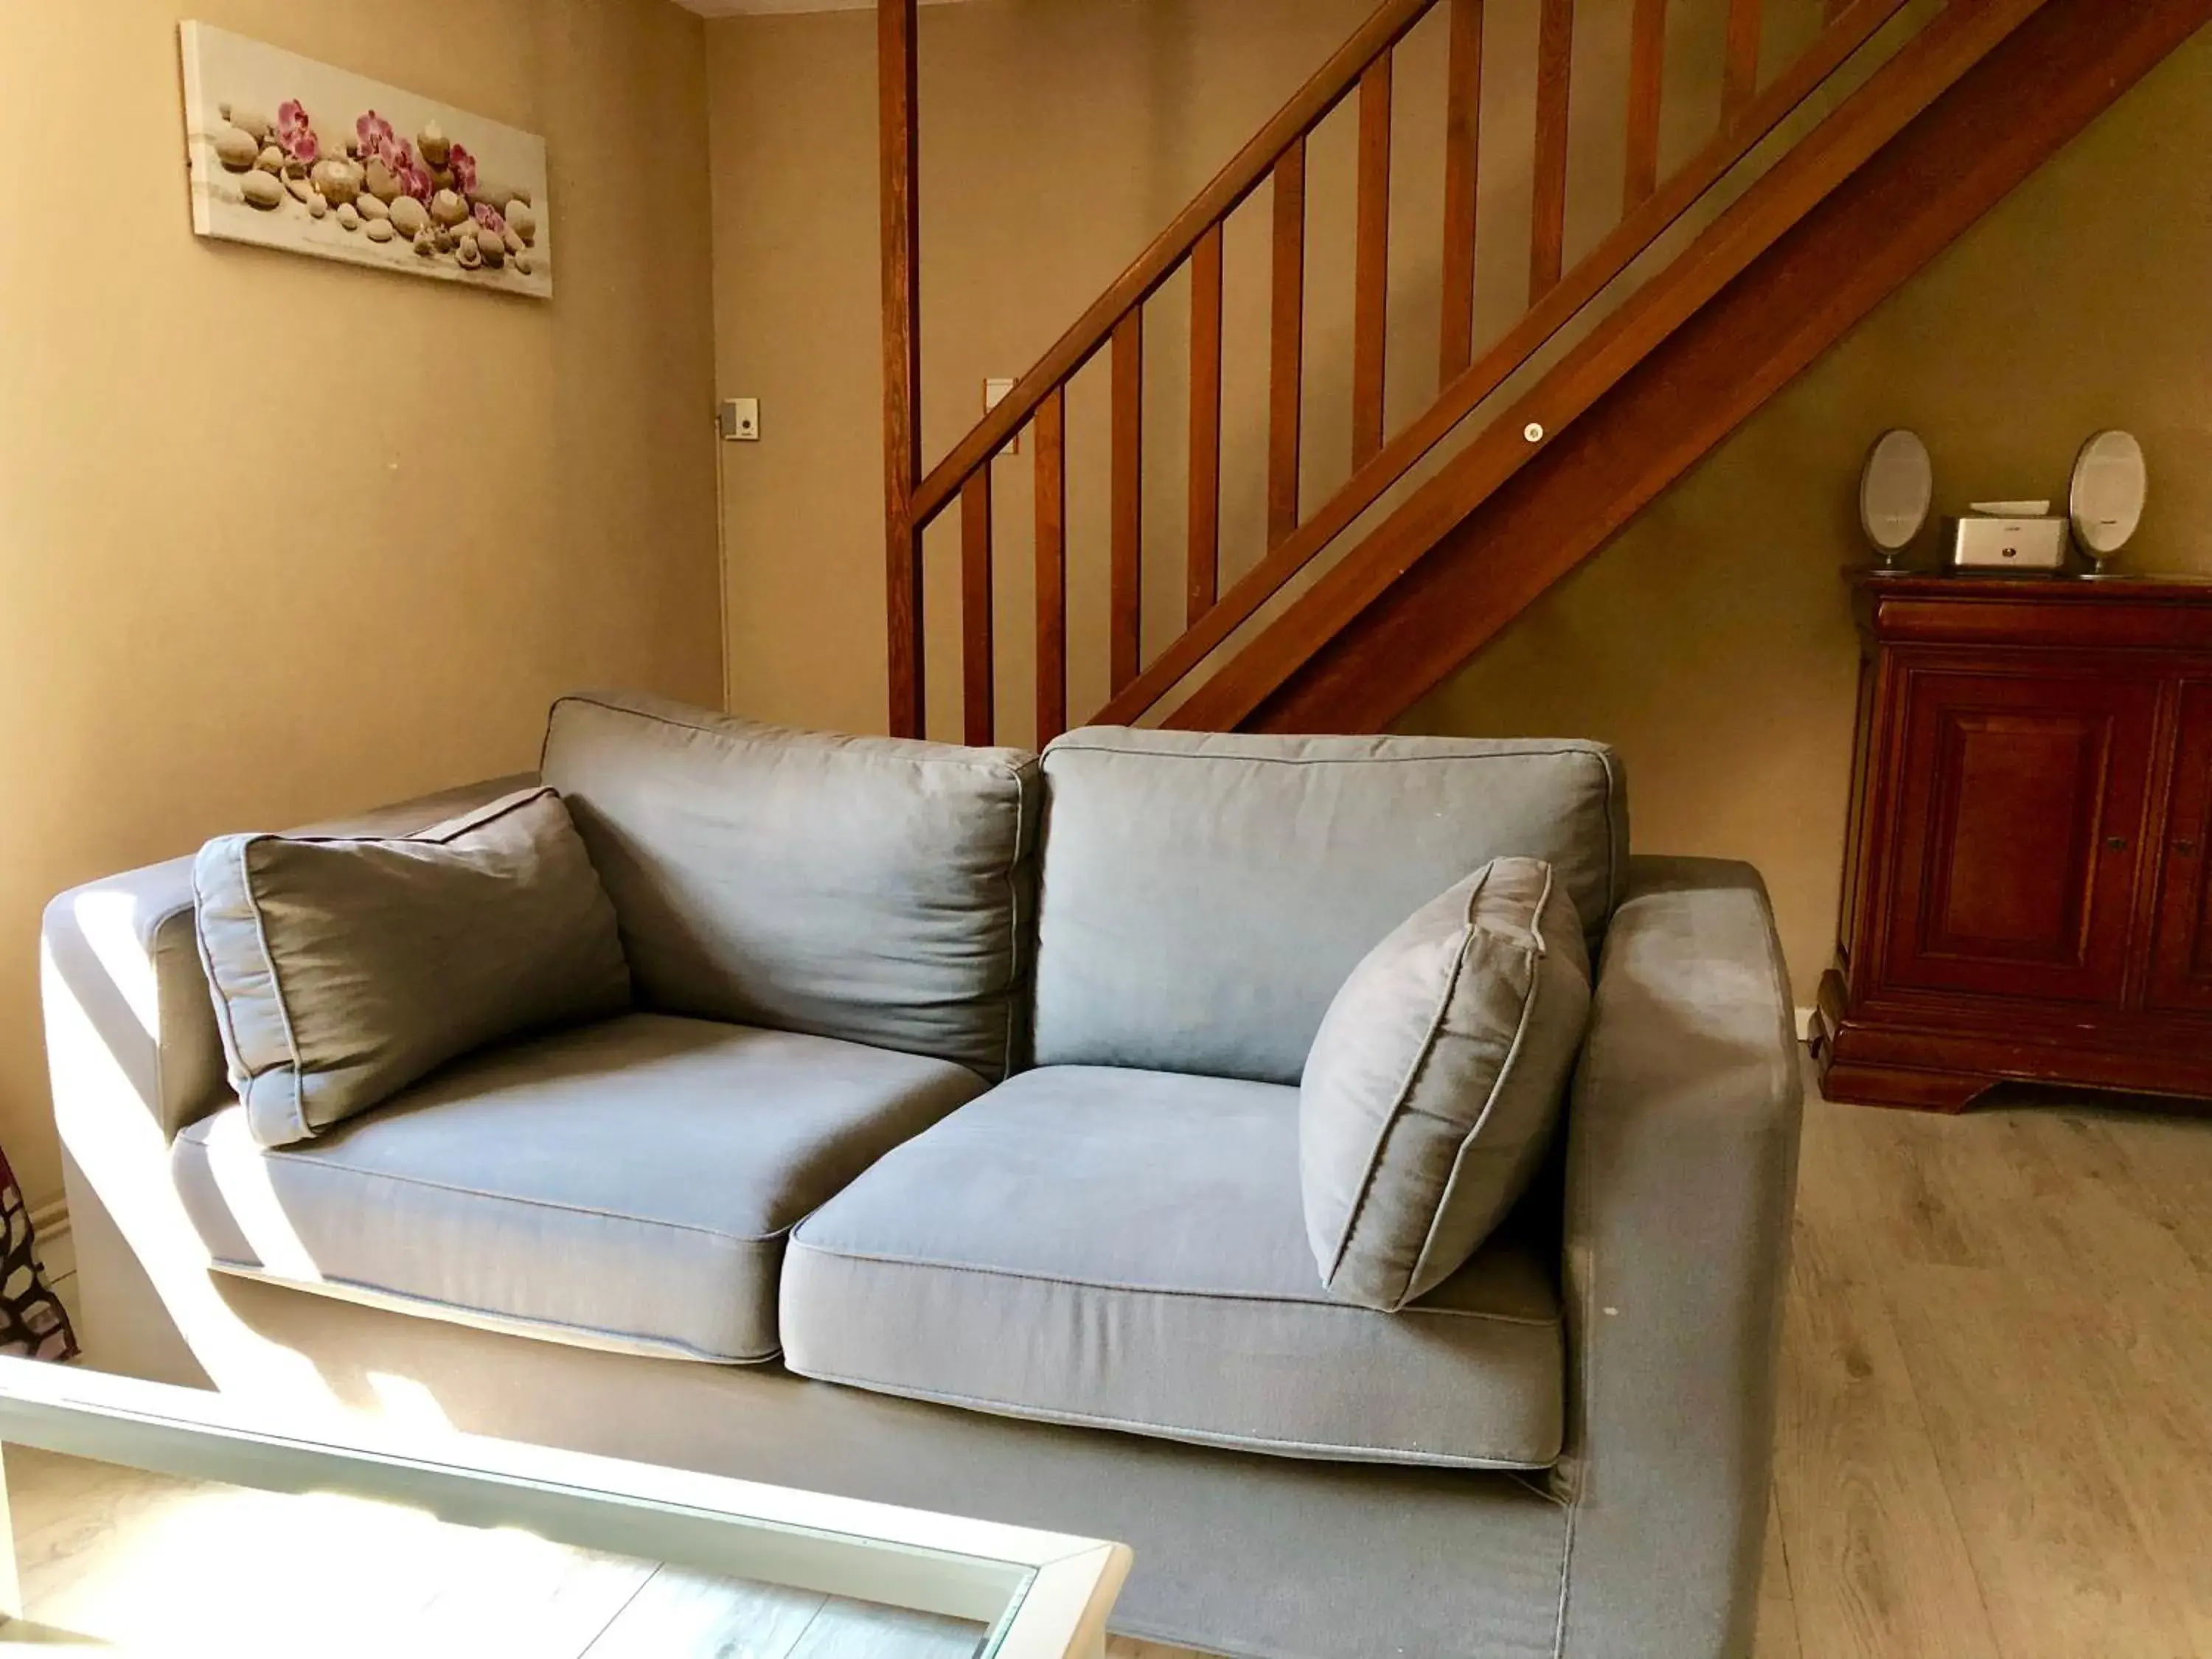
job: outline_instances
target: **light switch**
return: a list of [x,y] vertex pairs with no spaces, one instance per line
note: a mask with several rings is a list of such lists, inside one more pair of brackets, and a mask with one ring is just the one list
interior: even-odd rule
[[726,441],[758,441],[760,437],[759,400],[751,397],[724,399],[720,406],[718,422],[721,438]]

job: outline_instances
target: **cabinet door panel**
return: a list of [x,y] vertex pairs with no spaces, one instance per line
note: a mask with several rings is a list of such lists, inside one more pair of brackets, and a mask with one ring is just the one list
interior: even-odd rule
[[1897,987],[2117,1006],[2125,996],[2126,959],[2158,703],[2157,682],[2055,663],[2043,672],[2000,675],[1913,668],[1905,685],[1898,854],[1882,980]]
[[2160,874],[2157,939],[2151,983],[2151,1005],[2160,1009],[2212,1011],[2212,882],[2207,837],[2212,835],[2212,680],[2187,682],[2183,690],[2179,751]]

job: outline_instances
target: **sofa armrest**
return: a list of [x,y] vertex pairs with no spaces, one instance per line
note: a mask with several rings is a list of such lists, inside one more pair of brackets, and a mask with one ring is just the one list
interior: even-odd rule
[[1778,1352],[1802,1108],[1802,1085],[1788,979],[1762,881],[1750,866],[1717,860],[1638,858],[1605,939],[1588,1032],[1572,1091],[1567,1134],[1564,1248],[1570,1363],[1567,1449],[1555,1480],[1571,1511],[1562,1651],[1565,1656],[1713,1659],[1750,1653],[1772,1455]]
[[[195,938],[191,855],[80,886],[53,899],[45,909],[40,953],[49,1058],[58,1110],[71,1090],[121,1082],[159,1126],[165,1140],[231,1099],[222,1044]],[[537,781],[526,775],[483,781],[307,829],[301,834],[401,836],[428,827]]]

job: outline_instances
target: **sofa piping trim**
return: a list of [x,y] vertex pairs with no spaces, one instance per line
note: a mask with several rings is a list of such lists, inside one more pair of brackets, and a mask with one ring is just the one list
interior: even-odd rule
[[1074,1427],[1098,1428],[1234,1450],[1257,1451],[1317,1461],[1510,1473],[1547,1468],[1544,1462],[1408,1451],[1391,1448],[1292,1441],[1157,1424],[1094,1413],[1071,1413],[962,1395],[865,1380],[826,1370],[792,1368],[795,1374],[827,1383],[1000,1416]]
[[[1313,1297],[1146,1285],[1066,1277],[972,1264],[944,1261],[815,1245],[794,1237],[788,1249],[843,1261],[981,1276],[1132,1295],[1311,1308],[1359,1316],[1382,1312],[1326,1295]],[[1561,1317],[1537,1317],[1475,1310],[1410,1305],[1393,1314],[1480,1321],[1530,1329],[1561,1329]]]
[[216,1269],[239,1278],[419,1317],[434,1318],[495,1334],[538,1340],[559,1340],[544,1334],[557,1331],[599,1340],[592,1343],[568,1343],[600,1351],[720,1365],[755,1365],[772,1363],[781,1356],[781,1346],[744,1356],[716,1354],[672,1338],[622,1332],[556,1320],[501,1313],[441,1298],[415,1295],[341,1278],[305,1280],[273,1273],[262,1265],[216,1257],[210,1262]]
[[[353,1176],[358,1179],[443,1192],[532,1210],[546,1210],[651,1228],[696,1234],[731,1244],[750,1248],[770,1244],[787,1237],[796,1221],[760,1235],[739,1235],[694,1223],[635,1215],[595,1206],[504,1194],[459,1184],[360,1167],[284,1148],[264,1148],[263,1157],[276,1156],[303,1169]],[[182,1130],[179,1138],[204,1151],[206,1147],[204,1133],[194,1133],[208,1119]]]
[[[1437,1231],[1449,1209],[1471,1148],[1476,1146],[1505,1085],[1520,1059],[1542,1000],[1543,976],[1540,969],[1531,974],[1530,985],[1510,1048],[1480,1116],[1462,1141],[1416,1263],[1426,1263],[1437,1242]],[[1533,957],[1539,963],[1551,953],[1542,917],[1558,888],[1556,871],[1547,864],[1544,884],[1529,927],[1534,941]],[[1547,1133],[1554,1133],[1564,1114],[1565,1082],[1563,1079]],[[1454,968],[1454,986],[1466,969],[1467,957],[1464,951]],[[1438,1024],[1442,1023],[1447,1004],[1439,1007]],[[1562,894],[1571,912],[1571,896]],[[1525,1191],[1515,1198],[1516,1206]],[[1425,1065],[1432,1048],[1423,1056]]]
[[[1462,922],[1466,933],[1431,1015],[1423,1042],[1395,1091],[1370,1148],[1358,1194],[1348,1214],[1326,1279],[1334,1279],[1373,1194],[1384,1147],[1416,1084],[1428,1065],[1479,936],[1473,922],[1476,905],[1495,866],[1492,860],[1469,895]],[[1475,1121],[1461,1139],[1458,1152],[1430,1217],[1430,1223],[1399,1297],[1385,1311],[1404,1310],[1412,1283],[1420,1278],[1437,1246],[1437,1231],[1452,1206],[1453,1195],[1469,1148],[1476,1145],[1521,1055],[1540,998],[1540,972],[1532,973],[1514,1036]],[[1530,959],[1539,961],[1549,953],[1541,919],[1556,888],[1556,873],[1548,862],[1531,923],[1534,947]]]

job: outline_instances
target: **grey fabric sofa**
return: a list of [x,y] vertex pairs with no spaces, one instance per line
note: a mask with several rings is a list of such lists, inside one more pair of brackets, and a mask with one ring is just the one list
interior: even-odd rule
[[[439,1415],[464,1428],[1127,1541],[1138,1559],[1114,1624],[1128,1633],[1253,1659],[1458,1654],[1698,1659],[1749,1651],[1771,1453],[1773,1372],[1802,1103],[1787,985],[1762,885],[1740,864],[1630,857],[1623,778],[1600,744],[1075,732],[1043,755],[796,736],[634,698],[586,696],[556,705],[542,772],[565,796],[616,905],[641,1002],[633,1013],[475,1054],[319,1139],[273,1150],[252,1142],[230,1097],[194,936],[188,859],[92,884],[52,902],[44,937],[49,1042],[91,1353],[104,1366],[275,1399],[306,1393]],[[1300,1218],[1296,1078],[1329,996],[1364,951],[1419,904],[1495,855],[1551,860],[1600,949],[1593,1006],[1554,1168],[1465,1268],[1401,1313],[1338,1302],[1321,1286]],[[355,820],[350,833],[408,833],[514,786],[507,779]]]

